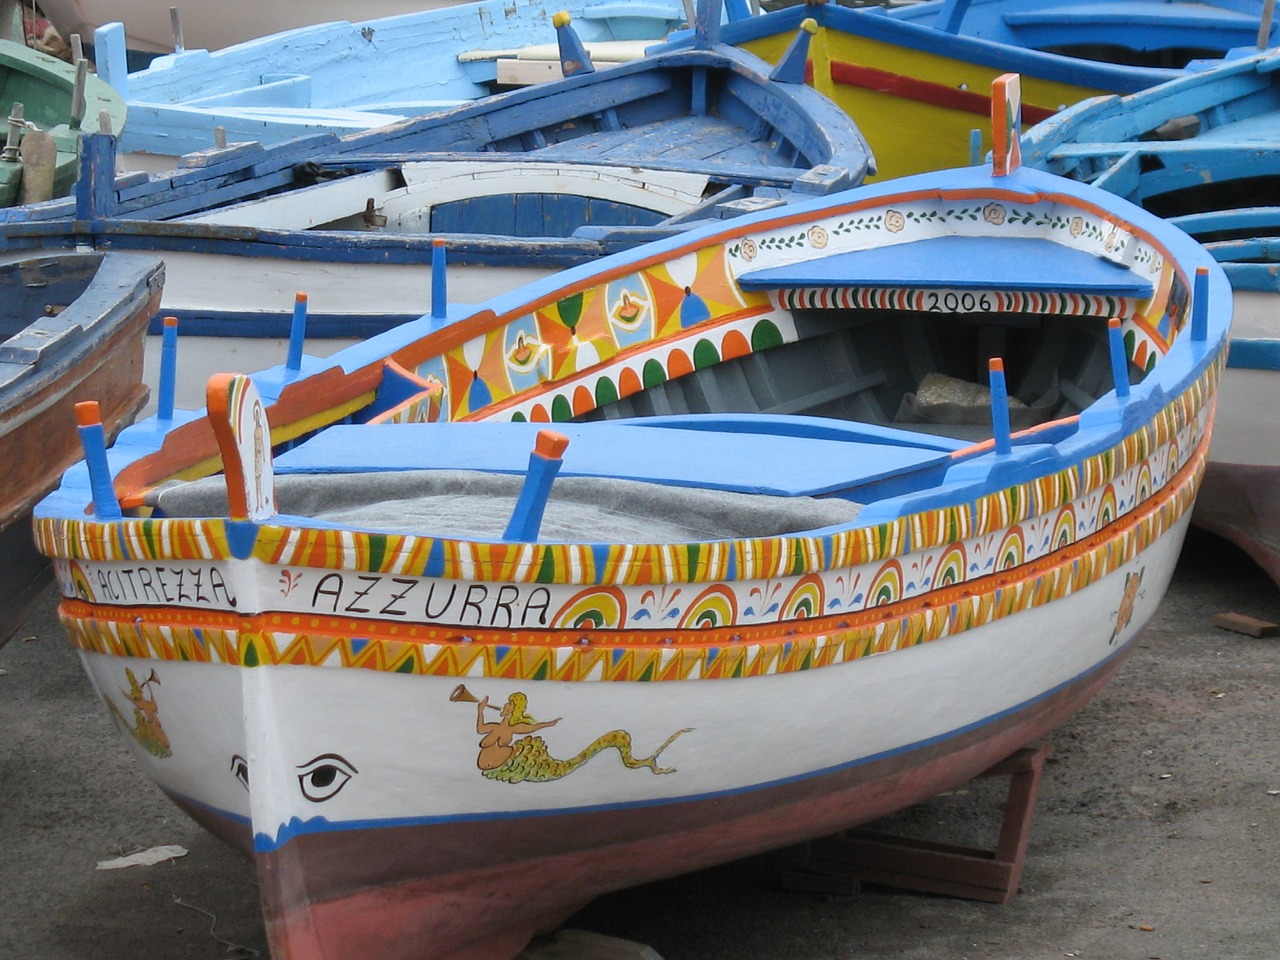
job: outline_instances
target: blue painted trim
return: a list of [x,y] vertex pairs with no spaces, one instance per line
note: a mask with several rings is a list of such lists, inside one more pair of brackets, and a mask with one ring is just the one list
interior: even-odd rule
[[1228,368],[1273,371],[1280,371],[1280,339],[1259,339],[1233,338],[1230,342],[1230,350],[1227,364]]

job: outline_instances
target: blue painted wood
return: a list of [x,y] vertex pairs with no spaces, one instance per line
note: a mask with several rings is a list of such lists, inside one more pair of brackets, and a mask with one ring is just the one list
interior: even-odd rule
[[[813,17],[821,27],[883,43],[1012,72],[1102,90],[1127,94],[1179,76],[1182,70],[1158,66],[1130,66],[1044,52],[1017,42],[1000,42],[971,35],[967,22],[960,35],[949,33],[928,22],[916,22],[910,16],[910,10],[927,4],[908,4],[888,10],[878,5],[861,8],[846,7],[830,2],[791,6],[721,25],[720,41],[739,46],[761,38],[793,33],[805,17]],[[690,48],[696,42],[689,30],[674,34],[667,42],[650,48],[650,52]],[[1127,28],[1122,23],[1109,33],[1121,38]]]
[[1272,238],[1280,236],[1280,209],[1269,205],[1280,193],[1280,53],[1273,51],[1233,57],[1128,97],[1107,97],[1081,103],[1025,132],[1021,143],[1024,164],[1087,181],[1171,218],[1183,229],[1207,243],[1237,290],[1279,291],[1280,251]]
[[[891,9],[886,14],[892,18],[980,40],[1041,50],[1077,47],[1112,48],[1128,51],[1128,62],[1140,62],[1139,55],[1149,53],[1148,62],[1177,64],[1177,54],[1220,56],[1230,49],[1256,44],[1263,3],[1259,0],[1210,0],[1191,2],[1187,0],[925,0]],[[1279,35],[1274,23],[1270,33],[1272,44]]]
[[[732,47],[679,51],[496,96],[345,138],[322,134],[275,146],[237,145],[188,157],[180,168],[163,176],[97,180],[102,190],[97,206],[76,211],[71,202],[48,204],[0,215],[0,250],[67,248],[81,244],[131,250],[202,252],[275,262],[312,260],[335,264],[427,262],[434,239],[446,238],[453,264],[569,266],[685,228],[690,220],[737,212],[717,204],[755,196],[786,201],[857,184],[870,169],[871,155],[859,130],[843,112],[808,86],[770,82],[765,62]],[[330,179],[392,169],[402,163],[428,159],[438,161],[612,164],[633,171],[675,171],[704,174],[732,189],[672,218],[653,210],[627,210],[605,198],[524,199],[519,176],[512,178],[515,202],[481,200],[458,214],[469,234],[388,230],[294,229],[193,222],[193,216],[266,197],[314,195]],[[166,311],[182,318],[184,333],[287,336],[289,304],[263,305],[270,317],[252,329],[231,325],[236,315],[209,304],[194,308],[166,305]],[[311,312],[309,334],[342,333],[343,312],[325,314],[322,308]],[[361,334],[404,321],[402,314],[386,314],[379,318],[352,318]],[[707,117],[691,116],[692,88],[705,83]],[[574,235],[586,225],[602,230],[591,237]],[[112,169],[101,142],[102,170]]]
[[[815,287],[900,287],[986,291],[1030,291],[1074,292],[1141,298],[1152,295],[1151,282],[1139,280],[1123,266],[1038,238],[970,237],[939,237],[924,240],[872,248],[806,260],[792,265],[746,272],[738,277],[739,285],[748,290]],[[1046,263],[1052,263],[1052,271],[1046,271]]]
[[684,20],[683,5],[677,1],[619,0],[606,4],[569,0],[551,7],[539,0],[484,0],[406,15],[354,22],[332,22],[284,32],[214,51],[193,49],[157,58],[145,69],[125,74],[123,30],[116,36],[105,26],[94,33],[97,57],[108,83],[125,90],[131,118],[123,140],[123,149],[177,155],[212,146],[214,127],[225,128],[229,141],[250,140],[271,144],[312,132],[352,133],[489,95],[496,77],[495,59],[460,60],[459,56],[477,50],[504,50],[556,42],[550,14],[559,9],[569,13],[582,40],[588,44],[626,40],[658,40]]
[[[864,442],[851,438],[805,436],[800,433],[745,433],[737,431],[691,430],[639,424],[605,423],[555,425],[570,441],[560,476],[593,476],[785,496],[817,496],[850,491],[859,485],[947,463],[948,455],[919,447],[905,430],[903,445]],[[536,433],[545,425],[524,423],[484,423],[462,432],[451,424],[358,425],[333,427],[277,458],[276,474],[451,469],[523,474]]]

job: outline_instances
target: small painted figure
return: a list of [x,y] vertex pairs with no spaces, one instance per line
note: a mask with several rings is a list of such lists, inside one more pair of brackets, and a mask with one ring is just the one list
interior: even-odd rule
[[633,756],[631,735],[623,730],[614,730],[600,736],[572,759],[562,760],[550,756],[545,741],[533,732],[558,724],[561,718],[540,722],[534,720],[527,712],[527,696],[520,692],[513,692],[500,710],[498,721],[486,721],[485,709],[497,709],[489,704],[488,696],[478,701],[476,732],[481,735],[477,765],[485,777],[512,783],[525,781],[546,782],[561,779],[580,767],[597,754],[609,748],[617,750],[625,766],[631,769],[647,768],[657,775],[676,772],[674,768],[659,767],[656,762],[659,755],[678,737],[690,729],[682,729],[672,735],[648,758],[637,758]]
[[159,685],[160,681],[154,670],[146,680],[139,682],[131,668],[125,668],[130,690],[122,691],[133,707],[132,725],[127,721],[120,710],[110,698],[104,696],[104,701],[122,728],[131,734],[138,743],[148,752],[160,758],[171,757],[170,742],[158,718],[158,707],[153,692],[148,689],[152,684]]
[[1122,631],[1128,626],[1131,620],[1138,600],[1142,595],[1140,588],[1145,567],[1137,572],[1126,574],[1124,590],[1119,610],[1116,615],[1116,624],[1111,638],[1110,643],[1115,644]]

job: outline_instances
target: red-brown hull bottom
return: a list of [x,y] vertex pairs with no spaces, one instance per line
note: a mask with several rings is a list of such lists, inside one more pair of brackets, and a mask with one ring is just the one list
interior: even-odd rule
[[[438,960],[509,960],[537,935],[552,930],[597,895],[810,839],[876,819],[959,785],[1026,745],[1046,736],[1081,708],[1121,666],[1128,647],[1074,683],[987,724],[886,757],[811,778],[740,793],[653,806],[515,818],[328,831],[297,836],[275,851],[256,854],[268,934],[274,960]],[[177,801],[204,826],[238,848],[246,848],[247,826]]]
[[1192,519],[1196,525],[1237,545],[1262,567],[1275,583],[1280,586],[1280,467],[1215,462],[1211,460],[1208,464],[1201,491],[1198,497]]

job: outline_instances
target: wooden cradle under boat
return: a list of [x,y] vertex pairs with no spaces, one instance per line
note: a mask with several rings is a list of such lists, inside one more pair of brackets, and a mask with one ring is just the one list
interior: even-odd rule
[[[996,168],[947,171],[740,219],[571,270],[485,304],[408,324],[326,360],[211,381],[209,411],[145,422],[71,472],[37,511],[37,540],[58,566],[64,626],[142,768],[193,818],[255,858],[272,949],[278,957],[508,958],[597,894],[831,832],[908,805],[962,782],[1062,723],[1115,673],[1167,587],[1201,475],[1230,315],[1230,294],[1219,267],[1183,233],[1105,193],[1029,170],[999,154]],[[990,383],[989,431],[952,402],[944,425],[919,422],[927,373]],[[1026,383],[1047,394],[1034,427],[1012,428],[1004,395]]]

